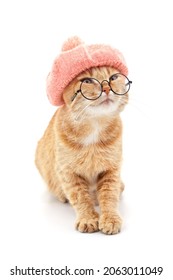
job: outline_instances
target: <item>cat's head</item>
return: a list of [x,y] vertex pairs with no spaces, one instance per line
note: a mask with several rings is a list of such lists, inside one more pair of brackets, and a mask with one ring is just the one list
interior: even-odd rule
[[117,69],[110,67],[94,67],[80,74],[68,85],[64,91],[63,96],[64,101],[76,119],[82,118],[97,117],[106,115],[108,116],[112,114],[114,115],[117,114],[123,110],[128,101],[128,91],[130,87],[130,82],[127,77],[120,73]]
[[[87,81],[91,78],[93,82],[95,81],[98,88],[101,87],[97,84],[96,79],[100,82],[103,87],[103,91],[105,93],[104,87],[106,87],[105,82],[103,84],[103,80],[107,80],[112,86],[113,84],[110,77],[118,72],[126,76],[128,75],[128,69],[124,57],[120,51],[108,45],[99,44],[89,45],[85,44],[81,39],[75,36],[70,38],[63,45],[60,54],[56,58],[53,63],[52,68],[48,75],[47,80],[47,94],[50,101],[52,105],[59,106],[64,105],[65,99],[69,106],[68,98],[64,92],[71,91],[72,88],[73,95],[80,91],[81,94],[76,94],[72,101],[75,106],[80,99],[82,101],[77,104],[84,105],[88,105],[88,100],[84,100],[80,98],[80,95],[86,96],[90,96],[91,91],[91,86],[89,91],[89,93],[86,86]],[[109,97],[110,101],[106,101],[110,103],[106,105],[111,105],[111,100],[114,101],[114,106],[119,104],[115,102],[115,98],[120,101],[120,97],[115,97],[115,91],[114,94],[113,96],[110,90]],[[91,109],[97,105],[97,110],[101,99],[103,103],[105,94],[103,93],[100,98],[91,105],[90,108]],[[123,78],[118,76],[118,81],[122,80]],[[104,111],[108,107],[104,106]],[[117,90],[113,85],[114,91]],[[86,77],[88,80],[83,81]],[[121,98],[121,100],[125,100],[125,98]],[[115,75],[114,78],[117,78]],[[98,95],[98,89],[97,92]]]

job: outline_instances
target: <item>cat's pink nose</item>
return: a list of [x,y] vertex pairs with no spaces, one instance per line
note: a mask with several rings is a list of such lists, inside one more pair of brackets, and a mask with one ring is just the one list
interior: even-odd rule
[[104,92],[108,95],[110,91],[110,87],[107,85],[105,86],[103,86],[103,92]]

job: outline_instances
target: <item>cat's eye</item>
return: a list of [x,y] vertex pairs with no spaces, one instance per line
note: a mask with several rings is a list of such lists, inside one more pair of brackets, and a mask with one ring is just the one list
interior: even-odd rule
[[92,84],[93,83],[93,79],[91,78],[85,78],[80,81],[83,83],[88,84]]
[[115,74],[111,76],[109,80],[112,81],[113,81],[117,79],[118,79],[119,76],[117,75],[119,74]]

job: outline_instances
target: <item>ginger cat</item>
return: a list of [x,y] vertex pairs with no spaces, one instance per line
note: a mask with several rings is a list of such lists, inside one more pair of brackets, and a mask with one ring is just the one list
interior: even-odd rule
[[[81,232],[95,232],[99,230],[106,234],[115,234],[119,232],[122,224],[122,220],[118,212],[118,206],[120,194],[124,187],[120,177],[120,173],[122,157],[122,123],[119,115],[128,101],[128,94],[118,95],[113,92],[108,81],[116,79],[113,76],[120,71],[110,67],[95,67],[84,72],[74,79],[66,88],[63,94],[65,104],[58,108],[51,120],[43,136],[38,144],[36,152],[36,164],[50,191],[62,202],[69,202],[75,210],[77,215],[76,228]],[[92,100],[86,99],[88,92],[86,87],[91,85],[90,77],[95,79],[91,82],[98,80],[102,85],[102,91],[99,98]],[[97,202],[100,208],[100,216],[96,211],[94,207]],[[81,88],[81,81],[83,81],[83,91],[84,97],[79,91]],[[117,87],[121,87],[121,83],[117,83]]]

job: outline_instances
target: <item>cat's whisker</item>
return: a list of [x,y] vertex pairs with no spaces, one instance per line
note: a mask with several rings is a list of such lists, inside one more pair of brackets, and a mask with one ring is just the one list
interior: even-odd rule
[[92,101],[85,106],[77,115],[75,118],[75,121],[77,121],[79,117],[80,117],[82,113],[84,113],[87,108],[97,100],[94,100]]
[[116,99],[116,103],[117,101],[120,105],[124,105],[128,104],[128,101],[120,98],[119,97]]
[[[129,105],[136,109],[137,110],[141,113],[146,117],[148,118],[150,116],[145,112],[147,111],[141,110],[143,109],[139,106],[143,103],[140,104],[140,102],[138,103],[136,102],[136,103],[132,101],[136,101],[137,100],[133,99],[129,98],[131,99],[127,101],[129,102],[127,102],[122,99],[119,101],[121,105]],[[145,103],[146,107],[148,107],[150,106],[146,106],[148,105],[146,104]]]
[[147,107],[151,106],[150,105],[149,103],[144,103],[142,99],[142,102],[141,99],[134,98],[134,96],[130,96],[130,99],[128,100],[135,102],[137,104]]

